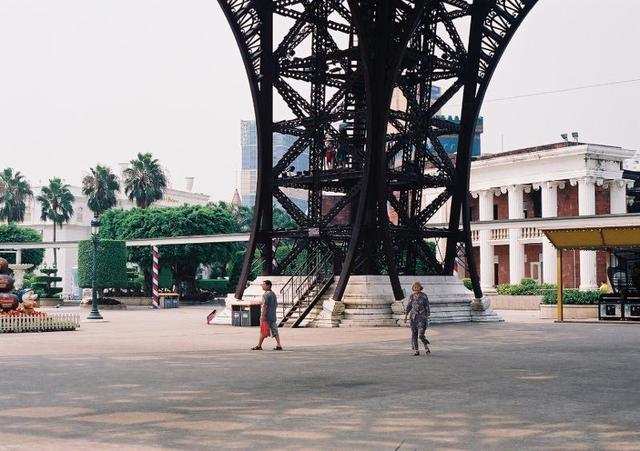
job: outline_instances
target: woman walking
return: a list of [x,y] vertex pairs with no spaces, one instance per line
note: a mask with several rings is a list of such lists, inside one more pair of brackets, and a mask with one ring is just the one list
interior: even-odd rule
[[430,313],[430,307],[428,297],[423,291],[423,287],[419,282],[415,282],[412,287],[412,293],[409,299],[408,305],[406,306],[405,321],[410,317],[410,324],[412,332],[412,347],[415,356],[419,356],[418,337],[425,347],[425,353],[430,355],[429,342],[425,335],[426,330]]

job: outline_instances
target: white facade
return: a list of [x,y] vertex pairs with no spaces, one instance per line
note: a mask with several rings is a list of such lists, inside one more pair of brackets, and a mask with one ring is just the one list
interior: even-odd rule
[[[80,186],[70,186],[71,191],[75,198],[73,218],[61,227],[56,227],[56,241],[74,241],[87,239],[90,235],[90,224],[93,214],[87,204],[87,197],[83,195]],[[208,195],[192,192],[193,184],[193,178],[186,178],[186,190],[170,188],[166,189],[163,200],[154,203],[154,206],[163,207],[174,207],[184,205],[205,205],[211,200]],[[28,200],[24,221],[21,225],[34,229],[41,233],[43,241],[53,241],[53,224],[49,221],[41,221],[41,206],[35,199],[41,192],[42,186],[32,186],[34,196]],[[77,293],[77,287],[74,277],[75,269],[77,265],[77,249],[59,249],[57,253],[58,267],[58,276],[62,277],[63,295]],[[129,200],[122,190],[117,196],[117,208],[131,209],[135,204]],[[53,250],[46,250],[44,263],[49,267],[53,266]]]
[[[472,234],[474,246],[479,249],[479,270],[482,288],[492,290],[496,283],[496,268],[502,277],[501,283],[518,283],[525,275],[547,283],[556,283],[556,251],[540,230],[541,227],[553,227],[553,222],[562,219],[564,227],[581,227],[586,219],[604,215],[617,215],[627,213],[626,187],[632,182],[623,179],[623,163],[634,156],[634,152],[618,147],[572,143],[562,143],[496,154],[486,154],[472,162],[470,188],[472,195]],[[595,252],[580,251],[579,259],[579,289],[594,289],[599,283]],[[448,202],[431,219],[431,223],[447,223],[450,209]],[[541,245],[541,253],[532,257],[525,254],[525,245]],[[440,189],[426,190],[425,200],[428,202],[439,194]],[[439,247],[442,251],[446,243],[439,243]],[[500,245],[500,256],[495,254]],[[568,224],[566,218],[572,218]],[[530,246],[530,250],[539,248]]]

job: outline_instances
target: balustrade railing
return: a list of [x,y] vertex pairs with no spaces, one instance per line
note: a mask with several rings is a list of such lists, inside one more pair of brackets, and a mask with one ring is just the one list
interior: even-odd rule
[[492,229],[491,232],[491,240],[508,240],[509,238],[509,230],[505,228],[502,228],[498,229]]
[[524,239],[530,239],[537,238],[541,237],[542,233],[539,228],[531,227],[525,227],[521,229],[521,237]]

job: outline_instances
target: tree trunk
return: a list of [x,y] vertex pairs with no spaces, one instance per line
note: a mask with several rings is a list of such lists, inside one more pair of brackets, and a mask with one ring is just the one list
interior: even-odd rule
[[[54,261],[53,265],[57,270],[57,248],[54,247],[53,249],[54,257]],[[53,241],[55,244],[56,240],[56,223],[54,220],[53,225]]]

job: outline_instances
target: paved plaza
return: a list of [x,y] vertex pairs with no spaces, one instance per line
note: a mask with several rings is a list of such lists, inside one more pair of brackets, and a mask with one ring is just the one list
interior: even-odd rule
[[287,329],[282,332],[286,352],[251,352],[258,329],[205,325],[206,308],[183,308],[175,310],[103,312],[107,322],[86,324],[77,332],[0,335],[2,375],[0,382],[0,449],[211,449],[215,448],[364,449],[512,449],[516,448],[597,449],[640,449],[640,406],[639,374],[640,324],[561,324],[529,321],[527,315],[517,314],[504,323],[436,326],[429,331],[433,355],[413,357],[408,350],[407,329]]

